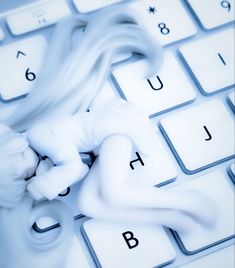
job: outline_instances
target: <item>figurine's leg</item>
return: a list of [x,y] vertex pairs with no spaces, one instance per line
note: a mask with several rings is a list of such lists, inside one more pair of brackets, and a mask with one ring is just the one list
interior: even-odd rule
[[[30,131],[27,135],[30,144],[39,154],[44,155],[51,159],[56,166],[53,166],[50,170],[45,173],[41,175],[36,176],[31,179],[29,184],[27,188],[32,195],[33,195],[35,199],[40,199],[44,197],[50,200],[55,198],[59,193],[63,191],[69,186],[75,183],[83,177],[85,176],[88,171],[88,167],[82,161],[75,145],[70,141],[69,137],[65,137],[63,141],[61,136],[56,136],[52,133],[45,127],[39,131],[38,129]],[[44,132],[42,137],[42,131]]]
[[175,230],[183,232],[187,232],[195,230],[197,223],[185,214],[175,210],[144,208],[134,207],[130,208],[114,206],[103,199],[100,193],[100,178],[98,174],[99,159],[97,159],[91,168],[87,176],[84,180],[78,194],[78,206],[80,211],[85,215],[98,219],[112,221],[116,223],[129,223],[158,224],[163,225]]
[[182,192],[178,193],[174,191],[167,191],[156,187],[152,187],[130,183],[128,181],[129,163],[131,159],[132,147],[132,143],[130,139],[123,135],[113,135],[106,138],[101,145],[99,153],[99,171],[101,192],[107,201],[117,206],[128,207],[170,209],[178,210],[188,214],[200,221],[207,223],[213,222],[215,215],[215,209],[213,204],[207,196],[197,191]]

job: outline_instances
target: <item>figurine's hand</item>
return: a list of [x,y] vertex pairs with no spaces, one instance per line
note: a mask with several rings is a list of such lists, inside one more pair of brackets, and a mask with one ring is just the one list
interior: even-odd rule
[[67,124],[72,116],[68,117],[58,118],[43,121],[37,124],[26,133],[27,138],[32,148],[33,148],[42,156],[46,156],[54,163],[48,169],[44,164],[47,162],[42,162],[44,171],[43,173],[38,172],[30,181],[27,187],[27,189],[33,196],[36,199],[46,198],[52,200],[69,186],[82,179],[87,173],[89,169],[87,165],[82,162],[80,155],[75,143],[72,138],[73,130],[73,125]]
[[22,197],[25,191],[26,186],[26,182],[24,179],[32,176],[36,168],[38,162],[38,158],[31,148],[29,148],[28,143],[24,137],[20,134],[14,132],[6,126],[1,124],[0,127],[0,149],[1,147],[0,156],[0,206],[11,207],[15,205]]
[[54,168],[54,165],[52,161],[48,158],[44,159],[46,160],[42,160],[40,161],[36,170],[36,176],[39,176],[44,174],[49,171],[53,166]]

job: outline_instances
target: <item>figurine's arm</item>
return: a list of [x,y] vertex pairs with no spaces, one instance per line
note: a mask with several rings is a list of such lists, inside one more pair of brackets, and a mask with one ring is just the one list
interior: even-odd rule
[[53,121],[46,121],[39,124],[28,131],[26,135],[31,146],[42,156],[46,156],[51,159],[54,165],[49,171],[41,175],[37,175],[31,179],[27,187],[28,191],[37,199],[46,198],[50,200],[55,198],[55,197],[69,186],[75,183],[86,175],[88,171],[88,166],[83,163],[80,156],[73,138],[73,127],[70,123],[70,118],[67,117],[62,119]]

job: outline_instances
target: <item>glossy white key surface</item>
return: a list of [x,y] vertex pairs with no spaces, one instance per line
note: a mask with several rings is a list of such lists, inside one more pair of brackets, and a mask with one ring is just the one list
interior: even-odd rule
[[90,268],[90,266],[86,258],[81,244],[77,237],[74,235],[72,242],[69,249],[68,250],[68,255],[67,255],[64,268],[76,268],[80,267],[83,268]]
[[194,172],[226,159],[230,157],[234,156],[234,121],[232,116],[226,108],[223,103],[217,100],[212,100],[196,106],[183,110],[161,120],[161,125],[168,139],[175,150],[182,163],[184,170],[189,173]]
[[104,7],[109,5],[117,3],[123,1],[123,0],[89,0],[73,0],[73,2],[79,12],[84,13],[93,11]]
[[5,36],[3,31],[1,27],[0,28],[0,41],[2,41],[3,40]]
[[147,30],[154,34],[157,39],[162,45],[166,45],[183,39],[192,36],[196,33],[196,29],[193,23],[188,14],[179,0],[144,0],[139,1],[134,1],[129,5],[132,7],[143,17],[143,22]]
[[209,94],[225,88],[230,87],[235,84],[234,79],[234,31],[233,27],[223,31],[217,32],[217,33],[189,43],[181,47],[180,50],[185,60],[195,76],[205,94]]
[[229,101],[230,103],[234,111],[235,111],[235,92],[233,91],[228,95]]
[[113,88],[109,82],[106,82],[103,86],[101,90],[100,90],[92,103],[90,107],[90,109],[95,109],[104,105],[105,105],[111,100],[116,97],[120,98],[120,97],[116,91]]
[[155,225],[126,225],[106,223],[95,220],[89,220],[84,223],[84,231],[88,240],[92,247],[101,267],[106,268],[134,267],[137,268],[151,268],[174,260],[175,256],[175,252],[163,228]]
[[130,163],[130,167],[128,179],[131,183],[135,184],[152,185],[161,185],[173,180],[177,176],[177,172],[174,165],[169,157],[168,153],[162,144],[159,138],[159,132],[151,141],[147,141],[151,143],[151,151],[148,156],[142,154],[137,150],[133,149],[132,159]]
[[51,0],[41,3],[40,2],[35,4],[16,11],[7,16],[6,20],[11,31],[14,35],[18,35],[32,31],[58,22],[62,18],[71,14],[71,12],[65,0]]
[[216,205],[216,209],[217,217],[213,225],[207,226],[198,224],[190,233],[178,233],[179,238],[183,245],[185,252],[189,253],[193,253],[201,250],[213,244],[221,242],[226,239],[233,237],[235,232],[234,227],[234,211],[235,207],[234,198],[234,187],[230,179],[226,176],[226,172],[222,172],[216,171],[217,172],[212,172],[192,180],[187,183],[182,184],[170,190],[183,191],[188,190],[197,189],[206,194],[213,200]]
[[234,245],[230,245],[232,246],[229,246],[207,255],[194,261],[188,263],[179,267],[183,268],[219,268],[223,267],[230,268],[234,268],[234,257],[235,247]]
[[177,60],[173,54],[167,52],[164,56],[164,61],[159,71],[152,77],[148,80],[144,77],[146,69],[146,62],[143,60],[121,66],[114,70],[113,74],[123,94],[127,100],[134,103],[150,115],[157,114],[175,107],[192,101],[195,97],[194,91]]
[[44,55],[47,47],[47,43],[45,38],[41,35],[37,35],[20,41],[14,42],[4,46],[0,47],[0,72],[1,76],[0,83],[0,96],[3,100],[7,101],[18,97],[24,95],[28,93],[32,87],[36,79],[42,64]]
[[220,1],[222,0],[203,0],[205,1],[197,0],[187,0],[191,6],[198,17],[203,26],[207,29],[211,29],[221,25],[225,24],[234,20],[234,0]]

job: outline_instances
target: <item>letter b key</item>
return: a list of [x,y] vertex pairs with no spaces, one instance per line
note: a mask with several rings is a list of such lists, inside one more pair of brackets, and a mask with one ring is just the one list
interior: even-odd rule
[[160,266],[166,263],[173,261],[175,257],[175,252],[163,228],[154,225],[146,224],[148,225],[121,224],[107,223],[93,219],[84,222],[83,229],[86,241],[88,240],[98,267],[107,268],[133,267],[138,268],[151,268],[156,266]]

